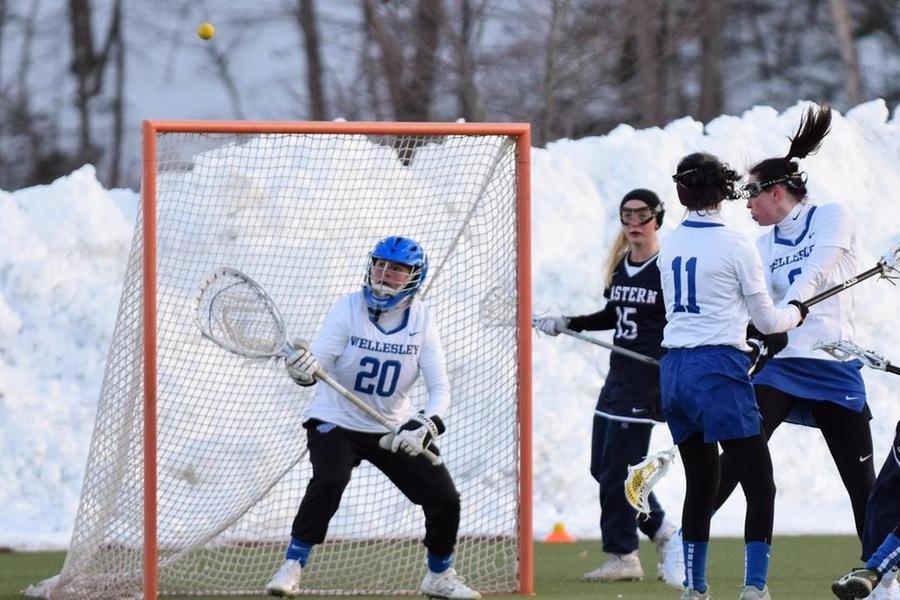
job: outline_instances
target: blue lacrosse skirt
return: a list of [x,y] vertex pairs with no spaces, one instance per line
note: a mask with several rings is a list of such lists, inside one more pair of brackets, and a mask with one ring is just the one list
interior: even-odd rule
[[670,348],[661,361],[660,370],[661,395],[664,413],[675,443],[680,443],[696,433],[702,433],[705,443],[711,443],[722,440],[746,438],[758,435],[761,431],[759,410],[748,374],[750,360],[747,354],[731,346],[722,345],[693,348]]
[[789,422],[808,426],[816,427],[812,409],[816,403],[824,401],[830,402],[846,408],[854,412],[862,412],[866,406],[866,391],[861,372],[862,362],[857,359],[846,361],[837,361],[807,358],[772,358],[753,379],[753,385],[767,385],[796,397],[800,400],[785,419]]

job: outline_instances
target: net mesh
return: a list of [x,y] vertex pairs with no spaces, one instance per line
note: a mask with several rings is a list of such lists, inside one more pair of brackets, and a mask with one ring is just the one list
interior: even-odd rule
[[[440,447],[462,497],[462,516],[455,566],[473,588],[489,593],[515,591],[518,586],[519,441],[517,415],[517,328],[481,326],[480,307],[490,288],[516,289],[516,146],[512,136],[379,136],[344,134],[244,134],[158,133],[157,137],[158,317],[158,520],[159,592],[165,594],[258,594],[282,561],[291,525],[310,474],[301,414],[313,390],[294,385],[277,359],[248,359],[227,353],[202,337],[193,319],[195,293],[204,276],[219,265],[235,267],[256,280],[273,296],[292,334],[313,339],[333,302],[361,286],[368,253],[380,238],[393,234],[412,236],[427,249],[432,267],[422,296],[435,316],[444,340],[453,397]],[[128,598],[142,594],[142,282],[143,222],[138,220],[110,351],[75,529],[63,570],[47,587],[52,598]],[[301,580],[304,594],[415,594],[425,570],[424,516],[378,471],[365,462],[355,470],[324,544],[317,546]],[[426,393],[421,383],[415,388],[414,405],[422,407]]]

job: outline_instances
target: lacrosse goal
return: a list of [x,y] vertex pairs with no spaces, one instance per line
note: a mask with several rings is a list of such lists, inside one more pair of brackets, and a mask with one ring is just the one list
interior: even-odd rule
[[[218,266],[238,267],[270,291],[293,334],[313,339],[328,309],[339,297],[361,287],[368,252],[380,238],[397,233],[419,239],[430,256],[430,272],[423,295],[442,331],[453,399],[440,449],[461,493],[463,509],[455,564],[473,588],[489,593],[532,592],[530,424],[529,126],[522,124],[199,122],[145,122],[142,200],[104,380],[76,524],[62,572],[41,587],[49,598],[155,598],[157,594],[258,594],[281,563],[294,515],[310,475],[301,415],[312,389],[294,385],[277,359],[250,359],[229,355],[202,337],[193,322],[192,302],[203,275]],[[301,581],[308,594],[413,594],[424,572],[423,515],[375,469],[366,463],[357,468],[324,544],[316,548]],[[488,327],[481,320],[482,296],[499,285],[516,299],[516,327]],[[421,407],[426,390],[420,385],[412,402]]]

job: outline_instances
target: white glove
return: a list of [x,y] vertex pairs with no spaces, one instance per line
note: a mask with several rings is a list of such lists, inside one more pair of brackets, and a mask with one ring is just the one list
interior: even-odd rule
[[439,416],[426,417],[420,412],[401,427],[396,434],[392,433],[385,434],[379,441],[379,445],[384,449],[396,452],[401,449],[411,456],[417,456],[445,431],[444,425]]
[[296,349],[285,360],[285,366],[288,373],[293,380],[298,384],[302,386],[310,386],[316,383],[316,379],[315,374],[320,368],[319,364],[315,357],[309,349],[309,343],[303,339],[295,339],[292,343]]
[[551,336],[556,336],[564,329],[568,328],[569,319],[563,316],[558,316],[554,317],[545,317],[537,319],[534,323],[534,326],[540,331]]

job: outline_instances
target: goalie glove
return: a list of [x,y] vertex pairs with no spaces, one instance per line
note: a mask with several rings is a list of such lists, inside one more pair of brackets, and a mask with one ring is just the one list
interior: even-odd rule
[[567,317],[561,316],[555,317],[545,317],[534,320],[534,326],[541,332],[551,336],[557,336],[564,329],[568,328],[569,320]]
[[292,343],[295,349],[285,360],[285,366],[289,375],[297,384],[305,387],[316,384],[316,379],[315,374],[320,368],[319,364],[315,357],[309,349],[309,343],[303,339],[295,339]]
[[429,418],[424,416],[424,412],[420,412],[405,423],[396,433],[387,433],[379,440],[379,444],[382,448],[396,453],[400,449],[412,456],[417,456],[445,431],[445,427],[440,417],[435,415]]

